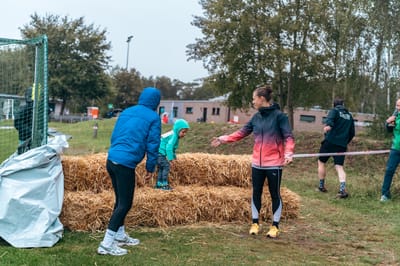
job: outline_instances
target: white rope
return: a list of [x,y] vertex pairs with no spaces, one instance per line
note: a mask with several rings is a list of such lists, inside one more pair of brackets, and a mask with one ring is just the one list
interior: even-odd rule
[[353,155],[361,155],[380,154],[388,153],[391,151],[389,150],[372,150],[370,151],[362,151],[348,152],[330,153],[321,153],[303,154],[295,154],[291,157],[294,158],[300,158],[311,157],[330,156],[334,156]]

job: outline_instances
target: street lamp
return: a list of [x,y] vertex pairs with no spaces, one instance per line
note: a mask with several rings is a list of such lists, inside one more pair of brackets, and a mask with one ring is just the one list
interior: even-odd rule
[[128,72],[128,68],[129,54],[129,46],[130,42],[133,37],[132,35],[130,36],[128,36],[127,41],[127,52],[126,65],[126,69]]

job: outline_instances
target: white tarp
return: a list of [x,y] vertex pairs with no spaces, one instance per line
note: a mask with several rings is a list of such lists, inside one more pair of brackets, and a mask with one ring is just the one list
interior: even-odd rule
[[43,247],[51,247],[61,239],[63,235],[63,226],[59,219],[62,208],[64,193],[64,178],[60,156],[64,148],[68,147],[66,136],[60,135],[48,140],[48,144],[31,150],[19,155],[14,154],[0,165],[0,237],[13,246],[20,248]]

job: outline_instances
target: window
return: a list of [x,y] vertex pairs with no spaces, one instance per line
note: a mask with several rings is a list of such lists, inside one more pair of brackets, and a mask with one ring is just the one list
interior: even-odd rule
[[322,117],[322,124],[325,124],[327,119],[327,117]]
[[370,126],[371,126],[373,122],[371,121],[366,120],[364,121],[359,121],[355,119],[354,122],[355,126],[365,127]]
[[178,115],[178,107],[173,107],[173,116],[175,119]]
[[193,107],[186,107],[186,114],[193,114]]
[[212,115],[216,115],[219,116],[220,114],[220,108],[216,107],[218,108],[212,108]]
[[311,123],[315,122],[316,118],[315,116],[311,115],[300,115],[300,121],[305,122]]
[[159,109],[159,115],[163,114],[165,111],[165,107],[164,106],[160,106]]

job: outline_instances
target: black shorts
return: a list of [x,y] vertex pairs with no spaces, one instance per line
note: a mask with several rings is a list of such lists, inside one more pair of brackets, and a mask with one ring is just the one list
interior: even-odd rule
[[[347,151],[347,147],[344,147],[333,144],[325,140],[321,143],[321,146],[319,152],[320,153],[330,153],[345,152]],[[344,154],[339,156],[332,156],[334,160],[334,164],[343,166],[345,158]],[[319,159],[320,162],[326,163],[328,160],[330,156],[320,156]]]

